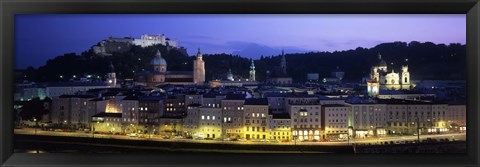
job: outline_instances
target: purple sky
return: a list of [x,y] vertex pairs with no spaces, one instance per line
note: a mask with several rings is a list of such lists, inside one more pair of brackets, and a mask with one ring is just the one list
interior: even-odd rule
[[168,37],[179,41],[179,45],[187,48],[190,55],[194,54],[199,46],[205,54],[217,53],[230,53],[239,54],[244,57],[257,58],[261,55],[271,55],[281,53],[281,48],[285,48],[285,52],[328,51],[354,49],[358,47],[371,47],[384,42],[402,41],[407,42],[413,41],[441,43],[466,43],[466,18],[464,14],[448,15],[310,15],[85,15],[81,15],[16,15],[15,20],[15,54],[17,68],[24,68],[28,66],[38,67],[45,64],[48,59],[71,52],[80,53],[98,42],[111,36],[116,37],[139,37],[143,34],[164,34]]

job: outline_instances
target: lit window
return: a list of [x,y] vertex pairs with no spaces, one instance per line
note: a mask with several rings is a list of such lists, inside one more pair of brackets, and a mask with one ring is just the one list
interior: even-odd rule
[[203,114],[201,117],[202,121],[204,118]]
[[207,116],[207,120],[211,119],[210,118],[210,116]]
[[212,120],[215,120],[215,116],[212,116]]

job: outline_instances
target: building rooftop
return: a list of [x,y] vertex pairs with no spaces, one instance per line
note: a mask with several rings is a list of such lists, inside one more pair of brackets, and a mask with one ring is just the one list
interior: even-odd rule
[[249,99],[245,99],[245,101],[244,105],[268,105],[268,101],[267,98],[247,98]]
[[290,119],[290,115],[287,113],[273,113],[269,114],[272,115],[272,119]]
[[190,107],[199,107],[203,105],[196,103],[192,104],[187,105]]
[[99,113],[92,116],[93,117],[116,117],[116,118],[120,117],[120,118],[122,117],[122,113],[109,113],[101,112],[103,113]]
[[322,107],[350,107],[348,105],[340,104],[326,104],[322,105]]
[[62,95],[58,97],[62,98],[95,98],[95,96],[93,95]]
[[55,82],[53,83],[49,83],[48,82],[47,87],[77,87],[94,86],[109,86],[106,83],[102,82]]
[[159,101],[165,99],[164,96],[141,96],[137,98],[139,99],[137,100],[144,101]]
[[378,98],[377,103],[382,104],[423,104],[427,105],[436,104],[440,104],[442,103],[434,102],[420,101],[412,100],[396,99],[379,99]]
[[230,93],[226,95],[226,100],[245,100],[245,96],[247,95],[243,94],[234,94]]

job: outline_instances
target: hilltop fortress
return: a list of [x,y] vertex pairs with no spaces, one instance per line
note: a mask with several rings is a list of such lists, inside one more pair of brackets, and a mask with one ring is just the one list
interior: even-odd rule
[[144,47],[143,48],[155,45],[162,45],[167,47],[167,49],[178,49],[186,54],[186,49],[183,47],[179,47],[177,39],[172,40],[163,34],[159,35],[149,35],[145,34],[140,37],[141,38],[123,37],[125,38],[110,37],[107,39],[101,41],[97,44],[91,47],[91,49],[96,55],[105,56],[111,56],[114,52],[121,53],[129,51],[133,45]]

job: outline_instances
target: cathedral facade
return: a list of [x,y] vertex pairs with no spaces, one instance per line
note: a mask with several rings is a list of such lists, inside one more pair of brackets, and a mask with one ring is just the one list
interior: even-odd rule
[[199,49],[196,56],[196,60],[194,60],[194,64],[193,71],[167,71],[167,63],[165,59],[161,55],[161,53],[158,49],[154,58],[150,62],[151,70],[142,72],[137,74],[136,77],[135,85],[145,86],[149,88],[154,88],[159,85],[167,84],[186,85],[192,85],[196,84],[199,85],[204,84],[205,80],[205,65],[201,54]]
[[381,57],[379,54],[379,60],[380,60],[379,64],[371,67],[369,78],[369,81],[367,81],[367,91],[369,95],[374,96],[378,95],[380,90],[407,90],[412,89],[414,85],[410,81],[410,74],[408,69],[408,65],[402,65],[401,72],[397,73],[392,69],[389,71],[387,64]]

